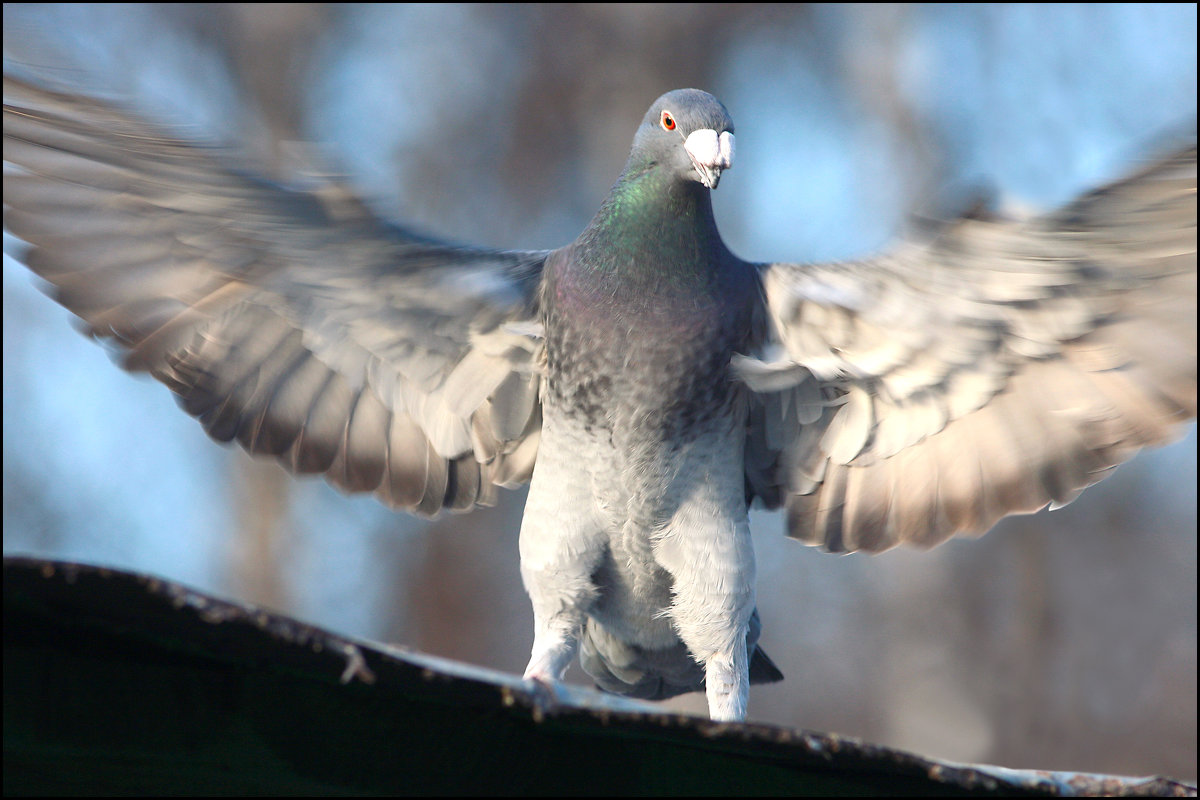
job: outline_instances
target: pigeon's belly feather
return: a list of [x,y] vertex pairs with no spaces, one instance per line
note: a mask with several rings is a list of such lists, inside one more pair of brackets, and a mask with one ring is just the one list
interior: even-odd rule
[[706,422],[688,436],[669,443],[652,437],[614,436],[612,431],[587,427],[581,419],[548,407],[544,421],[542,448],[548,464],[576,472],[570,482],[586,485],[591,507],[581,510],[569,501],[558,507],[553,498],[540,498],[526,513],[545,513],[560,521],[588,519],[607,546],[593,577],[597,592],[588,614],[620,639],[643,648],[661,650],[677,645],[680,639],[668,611],[672,604],[674,577],[681,563],[710,562],[703,572],[713,577],[714,608],[730,582],[745,583],[743,605],[751,598],[754,569],[745,512],[742,478],[742,425],[734,413]]

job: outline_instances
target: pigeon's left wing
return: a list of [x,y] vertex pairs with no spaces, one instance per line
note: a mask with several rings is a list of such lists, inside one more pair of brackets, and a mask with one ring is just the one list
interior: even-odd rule
[[983,533],[1002,516],[1066,503],[1143,447],[1170,441],[1196,410],[1196,152],[1193,146],[1052,213],[1022,221],[967,219],[946,226],[928,241],[906,244],[874,260],[820,265],[773,264],[760,267],[776,343],[783,354],[774,363],[738,358],[737,369],[756,392],[747,468],[748,481],[775,486],[759,492],[771,503],[787,503],[790,535],[834,551],[880,551],[901,543],[931,546],[957,533]]
[[4,119],[5,221],[9,230],[30,245],[23,261],[52,285],[55,298],[85,321],[89,333],[116,343],[127,369],[149,372],[177,393],[181,403],[219,441],[237,440],[249,451],[274,457],[296,473],[319,473],[344,490],[373,492],[392,505],[430,515],[443,508],[468,509],[491,498],[495,485],[519,484],[531,473],[540,429],[537,293],[545,252],[508,252],[453,246],[410,234],[378,219],[342,186],[328,181],[303,191],[283,188],[243,171],[229,152],[181,140],[98,99],[51,91],[5,75]]

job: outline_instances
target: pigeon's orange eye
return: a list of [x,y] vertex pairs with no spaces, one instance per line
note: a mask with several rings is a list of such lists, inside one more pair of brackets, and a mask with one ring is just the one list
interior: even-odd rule
[[662,113],[660,123],[662,128],[667,131],[673,131],[676,127],[676,122],[670,112],[664,110]]

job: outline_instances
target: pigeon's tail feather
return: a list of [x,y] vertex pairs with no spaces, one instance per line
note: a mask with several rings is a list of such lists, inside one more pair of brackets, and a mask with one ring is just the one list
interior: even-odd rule
[[602,691],[647,700],[662,700],[681,694],[699,690],[704,687],[704,669],[692,657],[681,642],[671,647],[658,650],[645,649],[624,641],[593,619],[589,619],[581,641],[580,662],[584,670]]
[[[682,694],[705,690],[704,668],[690,654],[682,641],[668,648],[653,650],[639,647],[624,641],[590,617],[581,640],[580,663],[584,670],[602,691],[645,700],[663,700]],[[750,684],[778,682],[784,678],[783,674],[757,644],[760,625],[756,610],[752,617],[747,637],[750,650]]]
[[784,675],[760,646],[755,646],[754,652],[750,655],[750,684],[773,683],[784,680]]

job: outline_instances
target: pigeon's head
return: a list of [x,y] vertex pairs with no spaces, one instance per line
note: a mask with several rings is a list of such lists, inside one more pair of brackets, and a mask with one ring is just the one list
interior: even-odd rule
[[631,161],[673,170],[681,180],[695,181],[710,189],[716,189],[722,171],[732,166],[734,150],[733,123],[727,110],[713,95],[694,89],[682,89],[669,92],[659,97],[649,109],[635,137]]

